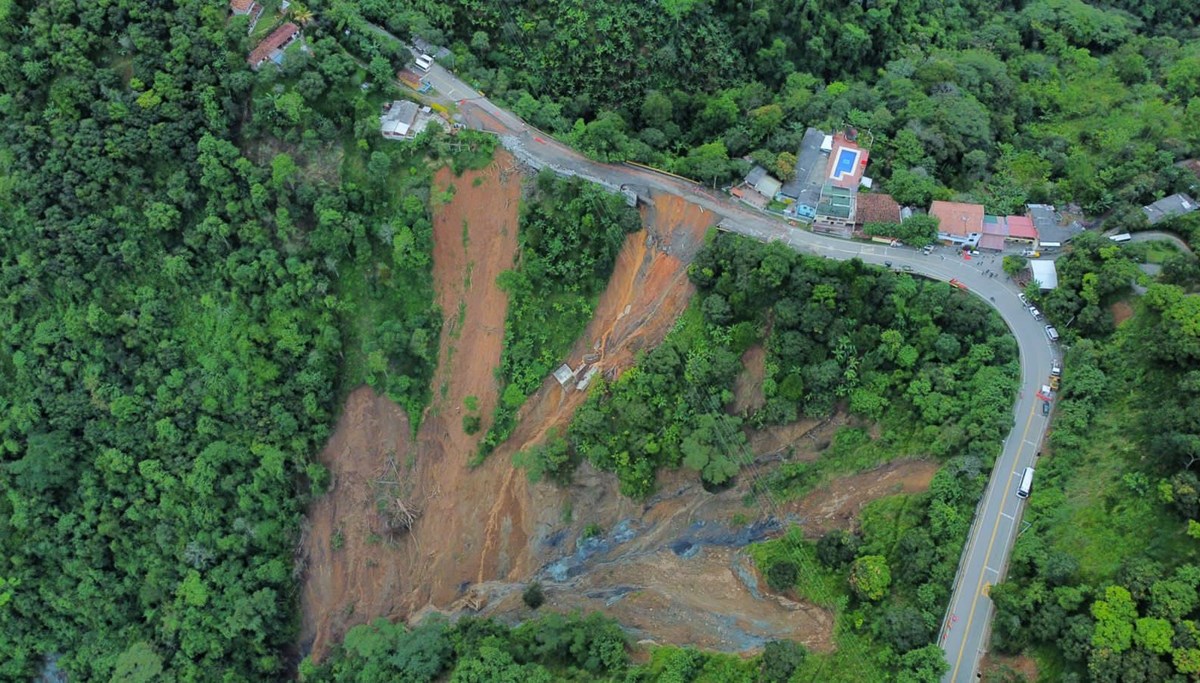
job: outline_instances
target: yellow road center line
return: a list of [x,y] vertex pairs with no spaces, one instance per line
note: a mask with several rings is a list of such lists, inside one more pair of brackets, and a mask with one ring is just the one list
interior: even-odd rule
[[[962,664],[962,659],[966,645],[984,581],[985,572],[981,570],[976,588],[972,596],[972,604],[967,621],[964,626],[963,637],[956,659],[950,681],[954,681]],[[1021,457],[1025,442],[1036,411],[1036,401],[1035,409],[1031,409],[1014,461],[1014,467],[1008,476],[1003,495],[999,502],[1001,512],[1011,489],[1011,484]],[[998,531],[1001,516],[998,512],[988,545],[985,552],[983,566],[987,567],[990,557]]]

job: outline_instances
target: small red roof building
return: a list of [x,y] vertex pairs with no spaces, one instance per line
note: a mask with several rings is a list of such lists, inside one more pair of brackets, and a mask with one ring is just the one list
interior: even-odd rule
[[1032,241],[1038,239],[1038,233],[1031,218],[1027,216],[1008,216],[1007,220],[1009,231],[1008,237],[1013,240],[1025,240]]
[[230,0],[230,8],[233,14],[238,15],[244,15],[253,14],[258,7],[258,3],[253,0]]
[[857,203],[856,222],[861,224],[872,223],[888,223],[897,224],[901,223],[901,209],[899,205],[890,195],[881,193],[859,193]]
[[287,22],[276,29],[251,52],[247,60],[253,69],[258,69],[267,59],[274,59],[280,51],[296,39],[301,34],[298,26],[291,22]]

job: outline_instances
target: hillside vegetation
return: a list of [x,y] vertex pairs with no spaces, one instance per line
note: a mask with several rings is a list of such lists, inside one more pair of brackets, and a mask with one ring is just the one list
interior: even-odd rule
[[[327,436],[339,391],[366,381],[419,416],[426,402],[441,318],[432,301],[428,193],[432,167],[453,161],[435,134],[407,146],[385,143],[376,133],[382,92],[361,90],[362,73],[333,41],[312,41],[313,59],[297,50],[285,70],[249,71],[245,20],[228,23],[224,6],[188,1],[173,5],[120,2],[105,6],[7,3],[0,7],[0,159],[0,553],[0,680],[29,680],[47,661],[74,680],[278,680],[284,678],[298,623],[293,556],[304,504],[327,485],[325,471],[310,459]],[[490,140],[468,140],[457,163],[490,156]]]
[[985,203],[992,213],[1012,212],[1026,202],[1077,203],[1090,214],[1112,212],[1114,224],[1135,229],[1145,222],[1138,206],[1196,182],[1190,172],[1171,164],[1196,155],[1200,136],[1200,5],[1189,0],[984,2],[973,0],[861,3],[784,0],[682,0],[638,1],[523,0],[509,3],[481,3],[470,0],[406,0],[400,4],[371,0],[321,0],[346,26],[371,20],[402,36],[415,33],[453,50],[444,61],[539,128],[567,136],[582,151],[604,160],[636,159],[710,183],[727,181],[747,169],[741,157],[749,155],[786,181],[806,126],[859,128],[872,148],[871,172],[900,203],[924,207],[932,199],[959,195]]
[[1064,368],[1064,388],[1047,449],[1038,465],[1036,489],[1025,516],[1032,526],[1016,542],[1008,579],[990,592],[997,608],[993,645],[1002,652],[1034,651],[1051,676],[1099,681],[1186,681],[1200,673],[1200,645],[1194,625],[1200,613],[1200,484],[1193,468],[1200,456],[1200,297],[1186,293],[1199,286],[1194,257],[1186,257],[1134,302],[1134,317],[1117,328],[1107,305],[1130,294],[1128,267],[1152,254],[1148,244],[1115,246],[1085,238],[1060,263],[1060,287],[1044,300],[1049,315],[1079,315]]

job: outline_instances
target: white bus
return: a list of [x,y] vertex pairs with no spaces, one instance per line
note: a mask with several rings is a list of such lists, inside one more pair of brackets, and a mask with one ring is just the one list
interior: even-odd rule
[[1019,487],[1016,493],[1018,497],[1023,499],[1028,498],[1031,492],[1032,483],[1034,471],[1033,467],[1026,467],[1023,472]]
[[433,62],[432,58],[427,54],[422,54],[416,58],[415,63],[418,68],[423,72],[428,72]]
[[1061,247],[1061,243],[1057,242],[1039,242],[1039,248],[1044,251],[1050,251],[1055,250]]
[[1108,238],[1112,241],[1118,243],[1129,242],[1132,238],[1131,234],[1127,233],[1123,233],[1121,234],[1113,235]]

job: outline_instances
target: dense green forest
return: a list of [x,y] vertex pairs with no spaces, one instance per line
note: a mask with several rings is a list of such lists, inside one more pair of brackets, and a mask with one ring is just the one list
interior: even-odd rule
[[[276,680],[286,676],[296,630],[294,548],[302,509],[328,478],[311,458],[327,436],[339,394],[363,382],[391,396],[417,420],[427,401],[441,319],[431,292],[428,190],[433,167],[478,165],[491,156],[491,141],[464,133],[453,148],[435,131],[403,146],[377,136],[379,107],[405,51],[365,26],[364,20],[451,46],[444,61],[532,122],[600,159],[635,159],[706,180],[728,180],[744,169],[743,154],[785,175],[805,127],[854,125],[870,133],[874,175],[903,204],[956,195],[1008,212],[1026,201],[1073,202],[1123,228],[1143,227],[1140,203],[1196,183],[1176,161],[1196,155],[1200,137],[1200,5],[1189,0],[859,3],[770,0],[314,1],[303,49],[290,49],[283,69],[249,70],[246,18],[230,18],[225,3],[40,3],[16,0],[0,7],[0,352],[0,679],[25,681],[48,664],[78,680]],[[721,237],[691,271],[702,296],[665,343],[610,387],[602,384],[563,437],[527,457],[532,472],[565,478],[580,456],[619,473],[625,493],[646,496],[657,467],[687,465],[716,487],[738,473],[741,427],[826,413],[837,400],[899,435],[872,440],[859,429],[839,433],[828,460],[784,467],[764,485],[773,496],[796,496],[838,472],[921,450],[947,460],[930,493],[886,500],[867,515],[861,537],[833,537],[814,545],[790,535],[756,551],[768,579],[839,608],[839,650],[908,680],[937,678],[928,643],[995,444],[1006,426],[1016,348],[981,303],[940,286]],[[1072,345],[1055,430],[1008,583],[995,587],[997,648],[1036,651],[1052,672],[1108,680],[1168,680],[1200,671],[1195,537],[1200,535],[1197,299],[1194,262],[1175,257],[1119,329],[1106,307],[1122,295],[1138,253],[1083,240],[1063,264],[1064,289],[1040,301]],[[359,629],[319,677],[450,675],[452,680],[753,680],[785,680],[833,662],[780,644],[754,662],[665,647],[633,667],[612,625],[597,619],[548,619],[511,629],[486,622],[430,626],[414,643],[400,626]],[[504,370],[515,397],[570,344],[627,224],[578,185],[542,209],[526,208],[521,264],[506,286],[548,287],[537,268],[568,247],[584,269],[560,338],[509,325]],[[759,341],[770,351],[769,404],[751,416],[724,413],[739,352]],[[513,307],[514,320],[542,320],[544,300]],[[1197,241],[1200,220],[1193,216],[1167,225]],[[602,235],[580,232],[586,214],[605,225]],[[383,653],[408,648],[419,670]]]
[[[1015,387],[1016,345],[998,318],[977,298],[954,292],[950,286],[869,267],[856,260],[840,262],[802,256],[777,243],[766,245],[722,232],[711,237],[688,271],[699,292],[695,304],[661,345],[641,356],[636,366],[609,385],[599,382],[573,420],[564,444],[554,442],[528,455],[534,474],[567,480],[575,463],[584,456],[599,468],[616,472],[624,494],[643,498],[651,492],[657,468],[686,466],[697,471],[708,485],[720,485],[736,474],[746,451],[742,425],[788,424],[801,415],[824,417],[842,400],[853,413],[871,419],[889,419],[922,454],[971,458],[976,469],[989,466],[993,446],[1012,424],[1008,409]],[[758,342],[767,348],[764,406],[746,417],[727,413],[742,353]],[[783,468],[773,486],[793,492],[812,485],[819,475],[810,464]]]
[[597,298],[607,283],[625,235],[641,228],[638,211],[626,205],[623,197],[577,179],[562,180],[546,169],[537,178],[534,196],[522,206],[519,229],[520,256],[515,268],[501,275],[498,282],[510,297],[501,365],[501,399],[496,409],[494,424],[480,445],[482,455],[489,452],[507,439],[515,425],[517,409],[565,359],[571,345],[583,332],[591,318]]
[[513,629],[492,620],[465,618],[452,625],[435,615],[411,630],[382,620],[350,629],[341,646],[318,666],[305,662],[301,667],[301,680],[307,683],[333,682],[380,683],[395,681],[422,683],[445,680],[455,683],[541,683],[583,681],[602,683],[786,683],[807,658],[805,649],[789,641],[770,641],[761,655],[747,661],[737,656],[671,647],[654,648],[647,663],[632,665],[627,650],[627,637],[617,623],[596,612],[585,616],[552,614],[528,620]]
[[[1074,325],[1063,328],[1071,344],[1064,366],[1063,389],[1048,447],[1038,465],[1036,490],[1025,516],[1032,526],[1016,543],[1008,580],[994,587],[991,594],[997,606],[993,646],[1003,652],[1033,652],[1051,679],[1109,681],[1186,681],[1200,673],[1200,644],[1194,624],[1200,613],[1200,482],[1192,468],[1200,455],[1200,298],[1192,293],[1200,283],[1195,258],[1148,244],[1114,246],[1085,236],[1059,263],[1060,287],[1042,299],[1047,314],[1063,324],[1074,317]],[[1129,265],[1144,261],[1162,264],[1162,273],[1134,303],[1134,317],[1117,327],[1109,305],[1131,296]]]
[[977,0],[857,3],[786,0],[607,0],[528,0],[500,3],[418,0],[322,0],[342,26],[370,20],[402,36],[414,33],[453,50],[444,62],[535,125],[566,136],[583,151],[606,160],[636,159],[706,181],[728,179],[745,169],[745,154],[786,177],[806,126],[855,126],[870,133],[871,171],[901,203],[924,207],[930,199],[955,196],[982,201],[992,212],[1010,212],[1026,202],[1079,203],[1089,214],[1110,214],[1115,226],[1136,227],[1144,221],[1137,206],[1195,183],[1194,176],[1171,163],[1197,154],[1200,128],[1200,5],[1190,0],[985,2]]
[[377,134],[382,91],[360,88],[364,74],[334,40],[310,35],[307,52],[293,51],[284,70],[250,71],[245,19],[228,20],[225,5],[187,1],[176,4],[114,3],[98,5],[3,3],[0,16],[0,242],[0,680],[28,680],[48,662],[74,680],[279,680],[286,673],[297,625],[293,554],[304,504],[324,487],[327,474],[310,459],[327,436],[339,392],[367,381],[418,416],[427,399],[441,318],[432,301],[428,189],[433,167],[490,158],[490,141],[471,138],[455,160],[435,133],[407,145],[386,144]]

